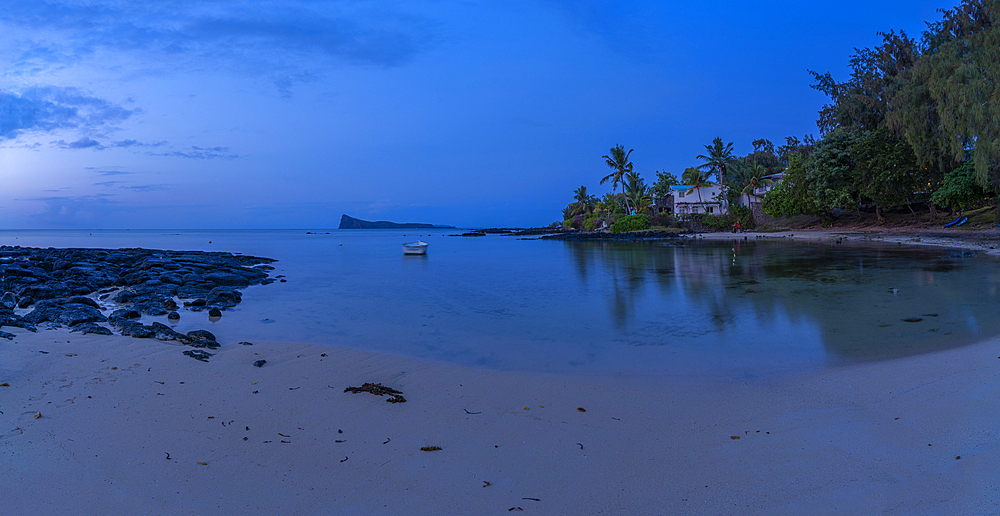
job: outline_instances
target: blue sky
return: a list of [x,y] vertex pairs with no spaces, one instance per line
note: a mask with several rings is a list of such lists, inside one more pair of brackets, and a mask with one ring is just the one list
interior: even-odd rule
[[807,68],[845,78],[847,61],[854,48],[878,44],[878,31],[903,30],[915,36],[953,2],[914,0],[652,2],[587,0],[429,1],[388,2],[299,0],[249,1],[0,0],[0,228],[335,228],[343,212],[359,218],[474,226],[540,226],[558,219],[578,185],[600,195],[610,188],[597,183],[609,171],[600,157],[618,142],[632,149],[635,168],[651,183],[657,169],[681,174],[717,135],[747,153],[753,139],[817,134],[814,118],[826,99],[811,88]]

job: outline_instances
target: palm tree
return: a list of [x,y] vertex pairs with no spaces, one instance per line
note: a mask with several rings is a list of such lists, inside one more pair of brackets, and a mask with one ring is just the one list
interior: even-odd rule
[[726,174],[729,162],[735,158],[732,152],[733,147],[733,143],[725,144],[721,138],[717,137],[713,140],[712,145],[704,145],[708,155],[699,155],[695,157],[706,162],[696,168],[703,169],[708,169],[709,173],[714,173],[719,182],[725,184],[727,179]]
[[772,184],[774,181],[765,177],[768,173],[768,168],[754,160],[748,158],[744,158],[733,163],[734,181],[738,181],[737,185],[741,194],[747,196],[747,207],[751,208],[751,196],[757,190],[768,184]]
[[682,179],[685,185],[689,185],[695,188],[698,194],[699,199],[699,203],[702,203],[700,188],[712,185],[709,181],[709,173],[702,172],[698,167],[691,167],[686,169],[682,175]]
[[636,210],[636,213],[640,213],[653,202],[649,194],[649,189],[638,173],[630,171],[626,175],[626,182],[627,186],[626,193],[626,200],[631,201]]
[[[610,149],[610,155],[601,156],[606,160],[606,164],[613,169],[613,172],[601,179],[600,184],[604,184],[608,180],[612,181],[613,190],[617,189],[618,184],[621,183],[622,187],[622,194],[625,195],[625,182],[624,178],[625,174],[632,171],[633,165],[628,159],[630,154],[635,149],[631,149],[625,152],[624,147],[619,144]],[[629,207],[626,200],[626,210],[628,211]]]
[[594,203],[596,199],[587,193],[586,186],[582,186],[575,190],[574,191],[574,198],[583,212],[587,214],[592,213]]

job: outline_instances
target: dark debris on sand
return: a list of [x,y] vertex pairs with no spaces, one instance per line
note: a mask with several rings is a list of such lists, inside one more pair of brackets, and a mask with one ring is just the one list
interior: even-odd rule
[[367,392],[377,396],[390,395],[390,397],[386,401],[390,403],[399,403],[406,402],[406,399],[402,396],[402,392],[394,389],[390,387],[384,386],[380,383],[371,383],[364,383],[361,387],[349,387],[345,388],[344,392],[350,392],[356,394],[362,392]]

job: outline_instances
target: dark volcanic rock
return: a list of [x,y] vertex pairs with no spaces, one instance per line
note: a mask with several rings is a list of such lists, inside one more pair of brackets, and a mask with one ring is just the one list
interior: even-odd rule
[[213,317],[217,318],[222,316],[222,313],[220,309],[216,307],[213,307],[209,309],[209,317]]
[[187,335],[192,341],[205,340],[209,340],[213,341],[217,340],[214,334],[206,330],[193,330],[187,333]]
[[153,329],[138,322],[132,321],[126,321],[118,328],[122,336],[129,336],[137,338],[150,338],[154,337],[156,333]]
[[70,332],[77,332],[85,334],[113,335],[112,331],[109,329],[91,322],[87,322],[72,327]]
[[134,303],[133,308],[143,314],[153,316],[159,316],[167,314],[169,312],[164,307],[162,298],[152,300],[148,300]]
[[[107,321],[124,335],[145,338],[154,336],[184,342],[191,340],[188,336],[175,332],[164,325],[146,326],[132,319],[140,314],[163,315],[179,309],[173,296],[195,300],[189,309],[196,310],[209,305],[220,315],[218,309],[236,306],[242,299],[238,288],[269,282],[270,259],[219,252],[177,251],[138,249],[23,248],[18,246],[0,246],[0,303],[0,326],[15,326],[35,331],[35,325],[44,322],[71,327],[75,331],[108,331],[95,323]],[[96,294],[124,306],[105,319],[97,302],[91,296]],[[30,313],[22,317],[12,313],[15,305],[20,308],[35,307]],[[207,347],[215,339],[200,339]]]
[[168,321],[169,320],[178,320],[180,319],[180,315],[176,311],[172,311],[167,314]]
[[100,309],[100,305],[96,301],[91,298],[79,296],[75,296],[67,299],[65,303],[75,303],[87,305],[96,308]]
[[168,326],[158,322],[154,322],[149,326],[154,332],[154,339],[167,341],[175,340],[185,344],[190,343],[190,339],[184,334],[179,333]]
[[9,340],[13,340],[15,337],[15,335],[11,333],[0,331],[0,338],[4,338]]
[[209,358],[215,355],[212,354],[202,350],[185,350],[183,354],[204,362],[208,362]]
[[90,322],[106,322],[107,318],[102,314],[100,310],[89,305],[78,303],[68,303],[61,306],[60,310],[54,321],[68,326],[72,326],[83,323]]
[[206,297],[211,290],[217,286],[211,283],[196,282],[198,283],[186,283],[178,288],[177,287],[176,294],[177,296],[184,299],[201,298]]
[[216,340],[214,334],[205,330],[194,330],[187,333],[189,341],[188,345],[198,348],[202,347],[215,349],[221,346]]
[[242,275],[223,272],[214,272],[205,275],[205,279],[218,285],[223,286],[245,287],[249,285],[249,280]]
[[235,307],[241,300],[241,296],[240,292],[230,287],[215,287],[208,295],[205,300],[207,304],[222,307]]

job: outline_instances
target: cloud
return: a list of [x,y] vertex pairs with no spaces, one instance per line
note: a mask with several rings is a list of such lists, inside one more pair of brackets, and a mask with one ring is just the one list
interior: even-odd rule
[[[132,172],[112,170],[102,170],[95,173],[104,176],[130,175],[135,174]],[[92,167],[87,167],[88,169],[92,169]]]
[[68,143],[64,140],[60,140],[51,142],[53,146],[64,149],[80,149],[91,148],[95,150],[101,150],[106,148],[98,142],[88,137],[83,137],[78,140]]
[[191,146],[190,150],[161,152],[158,153],[150,152],[145,153],[150,156],[154,156],[177,157],[189,159],[215,159],[234,160],[242,157],[232,153],[229,147],[212,147],[206,148],[195,146]]
[[134,191],[139,192],[143,192],[160,191],[168,189],[169,185],[163,184],[150,184],[148,185],[139,185],[124,187],[123,188]]
[[222,63],[254,73],[265,72],[276,75],[275,85],[283,95],[288,92],[291,81],[303,79],[295,74],[332,62],[393,67],[405,64],[435,40],[434,25],[424,17],[405,13],[402,7],[378,2],[294,0],[275,2],[247,2],[240,0],[170,0],[143,2],[54,0],[0,1],[0,27],[6,27],[7,39],[16,49],[7,75],[33,75],[42,71],[72,66],[103,51],[119,55],[142,55],[146,63],[170,63],[171,70],[182,64],[191,69],[203,69],[206,61]]
[[46,87],[29,88],[18,93],[0,91],[0,140],[9,140],[30,132],[49,132],[61,129],[78,129],[91,131],[101,129],[126,120],[136,112],[122,107],[109,101],[88,95],[76,88]]
[[574,28],[598,37],[614,51],[631,55],[647,53],[662,49],[663,41],[662,28],[651,24],[651,20],[663,19],[661,15],[654,15],[656,3],[630,2],[623,2],[616,0],[542,0],[554,7],[565,15]]
[[161,141],[149,143],[140,142],[134,139],[126,139],[108,144],[108,147],[118,148],[141,147],[158,147],[166,145],[169,142],[165,141]]
[[124,181],[105,181],[103,182],[99,182],[93,183],[94,186],[98,186],[111,187],[117,185],[127,183]]
[[110,211],[115,210],[120,203],[111,199],[110,193],[85,196],[55,196],[16,200],[34,201],[42,203],[41,209],[32,215],[33,219],[40,221],[50,226],[86,227],[101,219]]

